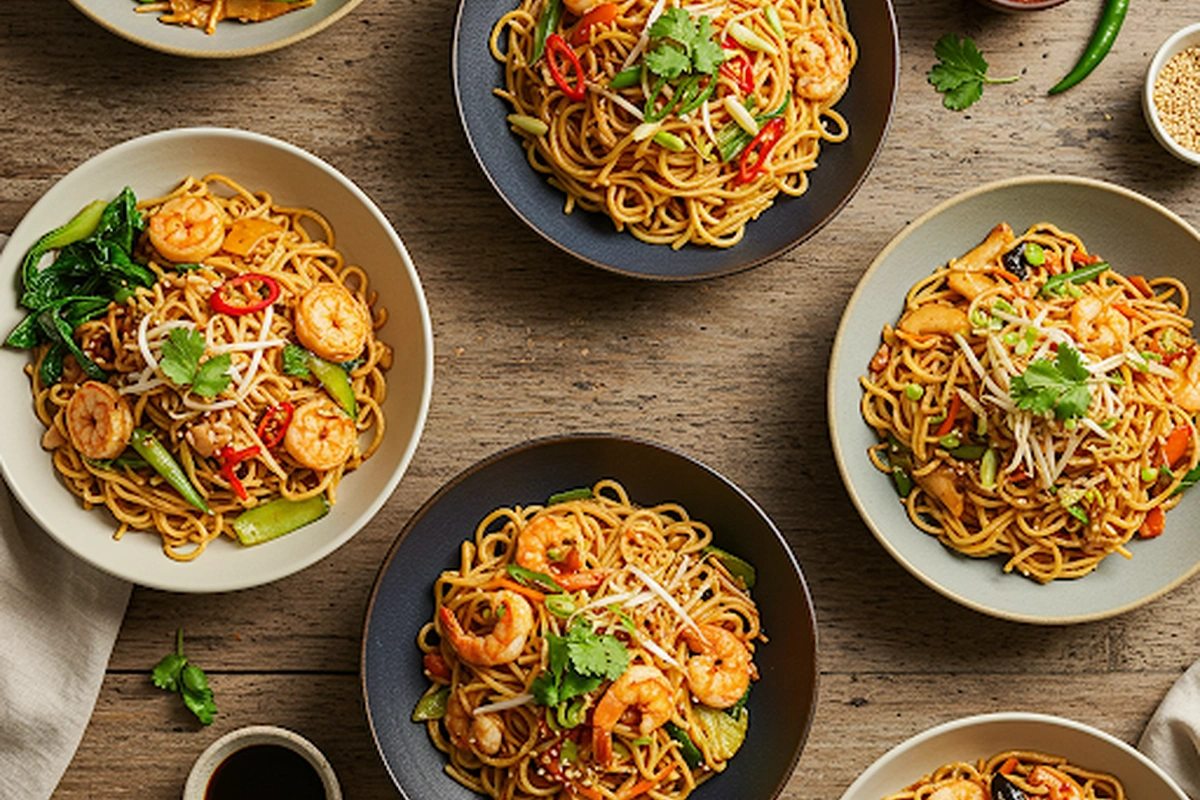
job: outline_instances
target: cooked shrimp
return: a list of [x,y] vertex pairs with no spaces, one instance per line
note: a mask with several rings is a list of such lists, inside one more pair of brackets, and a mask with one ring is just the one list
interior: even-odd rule
[[749,686],[751,657],[746,645],[727,629],[713,624],[701,624],[698,632],[691,628],[684,629],[683,636],[689,647],[697,653],[688,660],[686,672],[689,689],[703,704],[716,708],[728,708],[737,703],[745,694]]
[[111,386],[95,381],[87,381],[76,389],[66,407],[66,426],[72,443],[81,454],[92,459],[106,459],[118,457],[129,444],[134,425],[133,418],[128,402]]
[[1046,786],[1049,790],[1049,795],[1056,800],[1082,800],[1083,794],[1082,787],[1071,776],[1060,770],[1043,764],[1035,767],[1030,773],[1027,779],[1028,783],[1033,786]]
[[670,683],[659,669],[649,665],[637,664],[628,668],[607,690],[597,705],[593,714],[593,753],[600,763],[609,763],[612,755],[611,735],[617,723],[629,710],[639,713],[638,728],[640,735],[647,736],[670,719],[673,712],[672,691]]
[[284,445],[290,456],[301,465],[316,470],[331,470],[344,463],[349,458],[357,443],[357,431],[354,421],[335,404],[327,398],[320,398],[309,402],[296,409],[284,437]]
[[160,255],[173,262],[200,262],[219,250],[224,241],[225,233],[221,210],[215,203],[202,197],[180,196],[167,201],[148,221],[148,232],[151,243]]
[[495,755],[500,749],[503,743],[504,729],[503,721],[498,715],[485,713],[477,714],[468,711],[462,704],[457,694],[451,693],[448,699],[444,719],[447,730],[454,745],[462,750],[473,750],[489,755]]
[[823,12],[817,12],[810,25],[793,41],[793,60],[797,67],[796,93],[810,100],[822,101],[830,99],[842,89],[850,73],[851,68],[849,50],[845,41],[832,30]]
[[1102,359],[1124,351],[1131,337],[1131,326],[1129,320],[1118,310],[1094,295],[1086,295],[1076,300],[1070,311],[1070,323],[1074,327],[1077,340]]
[[341,284],[322,282],[316,284],[301,297],[295,311],[294,325],[297,336],[302,344],[318,356],[334,362],[347,362],[357,357],[365,345],[371,326],[369,313],[362,303]]
[[602,569],[582,569],[583,561],[578,543],[582,535],[578,521],[573,517],[563,517],[547,514],[541,514],[533,518],[518,535],[516,561],[519,566],[549,575],[565,589],[572,591],[596,588],[610,572]]
[[927,800],[987,800],[988,795],[980,784],[966,779],[958,779],[942,785],[929,795]]
[[1192,413],[1200,412],[1200,353],[1195,353],[1191,358],[1184,370],[1173,384],[1171,389],[1174,402],[1182,408]]
[[492,666],[513,662],[523,650],[528,636],[535,624],[532,608],[523,596],[509,590],[501,590],[492,594],[489,599],[492,614],[497,620],[491,631],[484,635],[476,635],[466,632],[453,612],[443,606],[439,613],[444,634],[460,657],[466,662],[480,666]]

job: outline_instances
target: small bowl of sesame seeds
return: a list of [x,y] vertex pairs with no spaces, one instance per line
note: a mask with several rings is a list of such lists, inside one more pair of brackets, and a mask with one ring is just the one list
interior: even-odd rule
[[1143,95],[1143,110],[1148,125],[1162,146],[1178,158],[1194,166],[1200,166],[1200,22],[1183,28],[1168,38],[1155,54],[1149,65]]

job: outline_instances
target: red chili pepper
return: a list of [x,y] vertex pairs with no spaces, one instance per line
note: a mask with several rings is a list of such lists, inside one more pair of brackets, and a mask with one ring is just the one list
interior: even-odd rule
[[725,44],[722,48],[733,53],[720,65],[720,72],[728,77],[736,83],[743,94],[749,95],[753,92],[755,84],[751,61],[743,51],[736,47]]
[[256,434],[266,447],[273,448],[281,442],[292,419],[294,411],[294,405],[286,400],[267,410],[257,426]]
[[939,438],[945,436],[950,433],[953,428],[955,420],[961,405],[961,398],[957,391],[954,391],[948,413],[935,434]]
[[1139,533],[1142,538],[1154,538],[1163,533],[1165,526],[1165,516],[1161,506],[1155,506],[1148,512],[1140,529]]
[[447,680],[451,679],[451,671],[444,657],[437,653],[428,653],[423,656],[423,665],[425,670],[432,676]]
[[1103,260],[1099,256],[1094,254],[1089,255],[1085,255],[1077,251],[1073,251],[1071,257],[1071,259],[1074,264],[1083,265],[1089,265],[1097,263]]
[[[558,33],[552,33],[546,39],[546,60],[553,78],[563,92],[571,99],[577,101],[582,101],[586,94],[586,87],[582,65],[577,55],[567,42]],[[574,70],[576,77],[575,85],[568,84],[562,72],[558,63],[557,55],[561,55]]]
[[766,124],[751,141],[740,156],[737,183],[744,183],[749,182],[759,177],[765,169],[766,161],[781,135],[784,124],[783,118],[777,117]]
[[220,471],[229,482],[231,487],[240,499],[245,500],[249,497],[235,470],[236,466],[246,459],[258,455],[260,448],[256,445],[240,450],[235,450],[231,445],[226,445],[216,453],[221,461]]
[[570,44],[574,46],[580,46],[590,41],[590,30],[594,25],[609,23],[617,17],[618,7],[615,3],[605,3],[594,8],[584,14],[575,27],[571,35]]
[[280,295],[281,290],[277,281],[269,276],[256,273],[245,273],[227,280],[210,296],[209,303],[214,311],[234,316],[238,316],[261,310],[274,303]]

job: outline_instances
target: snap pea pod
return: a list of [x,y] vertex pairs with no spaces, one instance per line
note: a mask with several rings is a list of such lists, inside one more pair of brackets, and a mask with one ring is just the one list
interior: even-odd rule
[[244,512],[233,522],[232,526],[240,542],[247,546],[262,543],[289,533],[321,518],[328,513],[330,507],[324,493],[303,500],[295,501],[282,497],[254,507]]
[[97,229],[108,202],[98,199],[87,205],[68,222],[40,237],[26,255],[22,265],[23,280],[26,286],[31,285],[35,279],[38,263],[44,254],[88,237]]
[[696,768],[705,763],[704,755],[694,743],[688,733],[684,729],[669,720],[663,727],[672,739],[680,744],[679,753],[689,767]]
[[1045,297],[1054,294],[1060,293],[1067,283],[1082,284],[1094,279],[1108,269],[1110,265],[1106,262],[1099,262],[1071,271],[1052,275],[1048,278],[1040,291],[1041,296]]
[[702,555],[714,555],[734,577],[740,578],[747,589],[752,589],[756,581],[756,569],[752,564],[737,556],[713,545],[708,545],[702,551]]
[[531,63],[535,63],[541,58],[545,51],[546,42],[549,35],[557,29],[563,10],[562,0],[547,0],[545,7],[536,24],[534,47]]
[[1109,0],[1101,17],[1092,38],[1074,68],[1061,80],[1047,91],[1052,95],[1065,91],[1082,81],[1105,57],[1111,48],[1123,23],[1128,7],[1129,0]]
[[131,436],[131,443],[135,451],[167,481],[189,503],[206,514],[213,514],[204,498],[192,484],[184,470],[165,447],[159,441],[155,435],[144,429],[135,428]]
[[420,722],[430,720],[440,719],[445,716],[450,690],[449,686],[442,686],[437,690],[422,697],[415,707],[411,717],[412,722]]
[[357,402],[347,371],[342,365],[328,361],[310,353],[308,360],[308,367],[341,408],[353,419],[357,420]]

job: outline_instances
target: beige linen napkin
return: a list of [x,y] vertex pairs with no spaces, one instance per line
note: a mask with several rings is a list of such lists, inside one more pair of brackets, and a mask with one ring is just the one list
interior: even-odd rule
[[1166,695],[1145,729],[1138,744],[1138,749],[1170,775],[1191,799],[1200,800],[1200,661],[1192,666],[1179,678]]
[[[50,797],[76,751],[95,704],[111,651],[126,608],[132,585],[94,569],[53,540],[12,499],[7,487],[0,482],[0,797],[4,800],[37,800]],[[0,248],[8,238],[0,233]],[[38,424],[31,416],[26,424]]]

